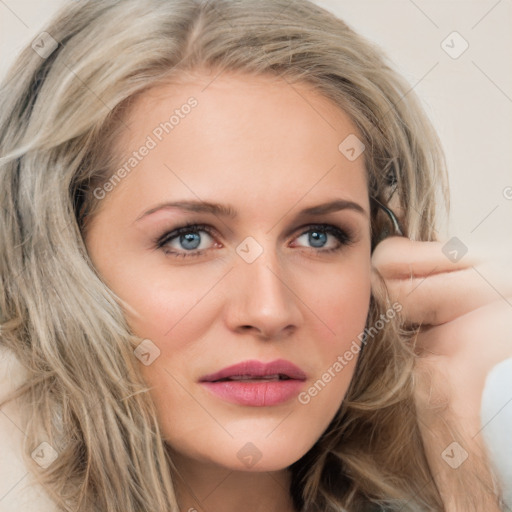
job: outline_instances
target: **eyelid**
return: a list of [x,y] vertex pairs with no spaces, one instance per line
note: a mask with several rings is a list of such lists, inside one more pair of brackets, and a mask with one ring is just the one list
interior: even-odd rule
[[323,229],[328,229],[331,227],[343,232],[349,237],[351,238],[354,233],[353,229],[352,229],[347,226],[343,226],[339,225],[335,222],[310,222],[302,225],[297,228],[294,228],[290,233],[290,235],[297,233],[301,235],[315,227]]
[[158,247],[162,247],[166,242],[179,236],[183,232],[187,232],[194,231],[198,232],[203,231],[207,232],[210,236],[218,238],[219,234],[217,230],[211,226],[206,224],[199,223],[193,222],[186,222],[186,223],[175,228],[168,229],[164,230],[163,234],[159,236],[154,240],[154,244]]
[[[211,248],[186,251],[166,250],[166,244],[174,240],[179,237],[181,233],[193,232],[197,233],[203,231],[216,240],[217,245],[219,236],[217,229],[210,225],[206,224],[190,221],[173,229],[167,230],[160,236],[155,239],[153,244],[154,248],[163,250],[165,254],[172,255],[176,257],[188,257],[199,256],[209,251]],[[330,253],[340,252],[343,247],[352,245],[356,240],[353,229],[336,225],[331,223],[320,223],[306,223],[294,229],[292,233],[294,236],[293,240],[310,232],[316,230],[329,234],[337,240],[337,247],[327,249],[310,247],[305,249],[320,255]]]
[[[179,235],[181,231],[191,230],[192,231],[205,231],[212,236],[220,236],[219,231],[211,225],[198,222],[189,221],[184,224],[173,228],[163,230],[163,234],[157,237],[154,241],[156,243],[161,243],[168,238],[175,238],[168,235]],[[314,228],[325,229],[331,226],[347,234],[347,238],[354,239],[354,231],[350,228],[346,226],[339,226],[334,223],[323,222],[308,222],[310,223],[305,223],[298,227],[296,227],[289,231],[283,238],[287,238],[294,235],[294,238],[302,235]]]
[[335,238],[340,245],[336,248],[315,250],[315,248],[309,248],[319,254],[323,253],[334,252],[337,250],[341,250],[342,247],[352,245],[358,240],[355,232],[352,228],[345,227],[330,223],[309,223],[298,228],[297,235],[293,237],[295,239],[317,229],[322,232],[329,234]]

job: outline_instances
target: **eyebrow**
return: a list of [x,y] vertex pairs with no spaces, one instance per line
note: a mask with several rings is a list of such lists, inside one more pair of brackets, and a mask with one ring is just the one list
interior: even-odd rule
[[[180,209],[185,211],[203,213],[209,213],[218,216],[236,219],[238,215],[237,211],[232,206],[209,202],[201,201],[183,200],[181,201],[167,202],[159,204],[141,214],[135,221],[136,222],[160,210],[171,209]],[[299,217],[310,215],[322,215],[334,212],[348,209],[359,213],[365,216],[368,215],[365,209],[357,203],[349,200],[341,199],[337,199],[324,203],[303,209],[298,214]]]

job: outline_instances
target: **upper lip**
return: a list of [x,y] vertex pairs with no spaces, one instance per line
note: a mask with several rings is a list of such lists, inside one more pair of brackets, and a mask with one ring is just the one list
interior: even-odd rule
[[284,376],[290,379],[301,380],[306,380],[306,375],[299,367],[288,361],[283,359],[280,359],[265,363],[257,360],[248,360],[225,368],[212,374],[206,375],[200,378],[200,382],[212,382],[231,377],[241,377],[243,376],[255,378],[255,379],[273,375],[279,375]]

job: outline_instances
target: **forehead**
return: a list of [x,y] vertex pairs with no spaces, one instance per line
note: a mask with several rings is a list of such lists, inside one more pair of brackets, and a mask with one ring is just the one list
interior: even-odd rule
[[164,184],[167,191],[178,190],[207,198],[210,190],[267,196],[276,191],[281,192],[283,199],[295,200],[302,195],[331,193],[358,200],[367,195],[364,155],[350,160],[343,151],[345,140],[361,136],[350,117],[331,100],[304,82],[291,83],[277,76],[244,74],[224,71],[220,74],[205,72],[185,76],[147,90],[135,100],[125,114],[124,121],[130,127],[120,138],[118,146],[122,162],[145,144],[152,147],[137,165],[130,182],[141,193],[157,181]]
[[211,70],[200,70],[180,75],[172,75],[172,79],[147,89],[138,95],[126,112],[128,119],[136,118],[138,122],[145,120],[150,121],[152,112],[163,108],[164,112],[159,113],[159,120],[169,107],[179,109],[191,96],[195,97],[201,106],[200,110],[205,114],[213,111],[236,112],[241,116],[251,115],[256,120],[261,109],[273,109],[273,115],[267,122],[283,122],[287,119],[278,119],[282,113],[286,113],[289,120],[300,119],[303,127],[319,128],[322,123],[323,128],[338,131],[342,125],[351,132],[359,135],[358,130],[346,112],[330,98],[320,92],[313,84],[302,81],[295,81],[273,74],[250,74],[233,71],[224,71],[217,73]]

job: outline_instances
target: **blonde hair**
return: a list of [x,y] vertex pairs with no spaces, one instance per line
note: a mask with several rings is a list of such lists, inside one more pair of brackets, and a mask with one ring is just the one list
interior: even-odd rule
[[[340,19],[306,0],[146,0],[68,3],[44,30],[59,44],[49,55],[42,56],[29,46],[21,53],[2,85],[0,103],[0,198],[1,267],[0,320],[1,345],[12,350],[28,372],[28,380],[15,396],[23,400],[27,426],[26,461],[63,511],[178,511],[173,482],[174,468],[161,436],[154,407],[132,351],[140,341],[125,323],[122,301],[105,285],[89,259],[83,240],[86,223],[99,204],[92,191],[111,177],[118,163],[111,149],[124,129],[123,114],[132,101],[149,88],[201,68],[283,76],[287,81],[309,83],[350,115],[362,138],[372,206],[373,247],[387,223],[377,203],[388,204],[392,193],[401,210],[401,228],[413,240],[435,240],[436,203],[447,200],[444,158],[438,139],[410,85],[394,71],[380,50],[355,33]],[[415,357],[411,333],[402,332],[397,319],[389,322],[364,346],[349,390],[338,414],[313,448],[292,466],[291,492],[297,509],[311,511],[369,510],[372,503],[402,510],[441,509],[443,505],[426,460],[413,403]],[[44,439],[60,453],[52,465],[42,472],[28,455]],[[373,326],[389,305],[384,289],[372,298],[367,325]]]

